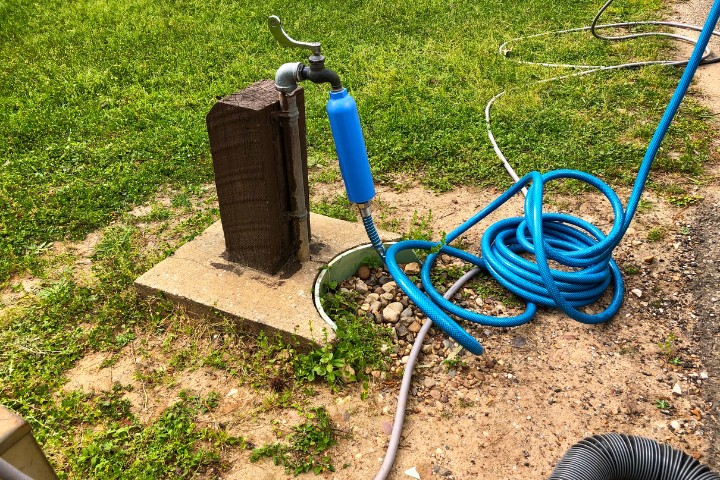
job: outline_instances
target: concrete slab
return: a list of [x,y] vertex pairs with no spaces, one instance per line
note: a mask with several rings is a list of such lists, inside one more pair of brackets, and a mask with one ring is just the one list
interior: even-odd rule
[[0,472],[1,478],[20,478],[19,476],[10,476],[11,472],[7,472],[7,463],[25,475],[21,478],[31,478],[38,480],[56,480],[57,477],[52,467],[47,460],[44,453],[34,438],[29,424],[24,419],[0,404],[0,458],[6,463],[4,469],[0,463],[0,469],[8,473],[8,477],[2,476],[4,472]]
[[[265,331],[269,335],[279,334],[287,341],[295,338],[303,345],[322,344],[335,338],[334,333],[322,319],[314,306],[312,289],[319,270],[336,256],[346,250],[368,242],[364,227],[359,223],[352,223],[311,213],[311,261],[301,265],[297,262],[288,263],[277,275],[271,275],[236,264],[226,259],[224,238],[221,222],[216,222],[200,235],[137,279],[135,285],[139,292],[146,296],[162,295],[185,306],[191,311],[202,314],[217,312],[237,321],[244,330],[251,332]],[[399,240],[399,234],[379,231],[383,241]]]

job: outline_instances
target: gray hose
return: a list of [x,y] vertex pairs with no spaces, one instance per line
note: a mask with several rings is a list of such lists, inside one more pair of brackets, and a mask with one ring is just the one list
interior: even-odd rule
[[[421,351],[423,342],[426,335],[432,325],[430,318],[427,318],[416,338],[404,370],[400,391],[398,395],[398,403],[388,447],[381,466],[373,480],[385,480],[389,474],[394,462],[399,444],[405,417],[405,411],[411,385],[414,366]],[[452,285],[444,295],[445,298],[450,299],[456,293],[471,279],[482,270],[479,268],[473,268],[465,274]]]
[[32,480],[32,478],[24,473],[8,462],[0,457],[0,480]]
[[720,480],[720,475],[690,456],[665,444],[643,437],[611,433],[592,436],[584,439],[572,446],[558,463],[549,480]]

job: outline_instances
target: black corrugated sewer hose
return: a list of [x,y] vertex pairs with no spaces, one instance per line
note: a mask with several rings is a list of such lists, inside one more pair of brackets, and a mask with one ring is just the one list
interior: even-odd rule
[[623,435],[615,433],[609,433],[589,437],[572,446],[559,462],[549,480],[720,480],[720,476],[708,467],[686,453],[644,437]]

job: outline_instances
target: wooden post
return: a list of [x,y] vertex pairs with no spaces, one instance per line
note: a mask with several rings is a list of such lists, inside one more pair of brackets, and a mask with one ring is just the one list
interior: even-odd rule
[[[264,80],[220,100],[213,106],[206,118],[221,217],[228,259],[274,275],[293,256],[298,244],[297,228],[291,210],[290,188],[292,184],[292,171],[288,161],[290,141],[278,116],[280,109],[279,97],[273,81]],[[304,182],[307,193],[307,153],[305,125],[304,92],[300,88],[296,93],[298,107]],[[305,199],[309,206],[309,193]]]

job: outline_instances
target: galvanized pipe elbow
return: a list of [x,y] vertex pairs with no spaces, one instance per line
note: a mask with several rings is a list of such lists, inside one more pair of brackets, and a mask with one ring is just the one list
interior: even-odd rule
[[301,72],[303,71],[304,65],[298,61],[294,63],[285,63],[277,70],[275,78],[276,89],[281,92],[286,93],[292,93],[298,86],[297,82],[301,80]]

